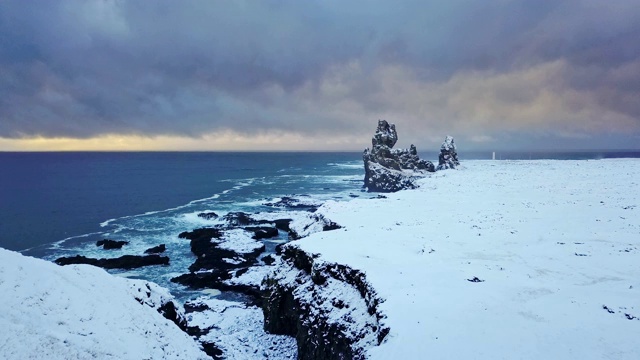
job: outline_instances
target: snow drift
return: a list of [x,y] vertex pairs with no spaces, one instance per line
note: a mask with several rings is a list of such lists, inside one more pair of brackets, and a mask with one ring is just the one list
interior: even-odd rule
[[178,326],[159,313],[159,309],[170,310],[173,298],[167,290],[149,282],[115,277],[96,267],[85,265],[74,265],[62,267],[46,261],[28,257],[0,248],[0,300],[3,310],[0,315],[0,359],[132,359],[210,359],[189,336],[182,332]]

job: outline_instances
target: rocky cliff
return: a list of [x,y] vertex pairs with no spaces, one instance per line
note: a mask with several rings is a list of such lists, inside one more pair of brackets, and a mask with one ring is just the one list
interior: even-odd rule
[[319,257],[307,253],[292,245],[286,245],[282,258],[271,274],[264,279],[262,287],[265,298],[263,306],[265,330],[270,333],[295,336],[298,349],[298,359],[308,360],[351,359],[364,359],[366,349],[372,346],[379,345],[388,333],[390,329],[384,325],[384,317],[377,308],[381,300],[366,279],[363,273],[343,265],[324,262]]

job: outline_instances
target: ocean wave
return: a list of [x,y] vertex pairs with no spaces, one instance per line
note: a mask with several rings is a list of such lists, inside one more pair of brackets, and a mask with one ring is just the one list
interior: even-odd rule
[[[193,200],[186,204],[171,208],[160,210],[146,212],[142,214],[130,215],[117,218],[110,219],[100,223],[100,227],[105,227],[116,221],[142,217],[163,213],[180,210],[187,208],[194,205],[213,200],[219,199],[222,195],[226,195],[230,193],[251,185],[255,179],[243,179],[232,187],[221,192],[205,198]],[[224,181],[233,181],[231,180],[221,180]]]
[[363,163],[360,161],[356,162],[352,162],[338,163],[329,163],[326,165],[330,166],[347,169],[363,169],[364,167]]

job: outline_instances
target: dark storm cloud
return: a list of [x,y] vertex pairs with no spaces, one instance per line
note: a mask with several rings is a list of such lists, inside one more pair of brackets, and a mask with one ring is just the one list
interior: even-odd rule
[[[308,135],[336,132],[368,133],[377,117],[417,114],[414,119],[406,119],[408,132],[423,134],[419,129],[430,127],[440,131],[443,120],[450,119],[449,128],[458,129],[485,129],[492,138],[491,129],[529,131],[541,123],[545,130],[597,132],[596,117],[608,118],[614,128],[638,131],[640,43],[640,10],[633,1],[602,2],[598,1],[364,1],[360,2],[308,1],[20,1],[0,2],[0,137],[17,138],[36,136],[85,138],[103,134],[178,135],[194,136],[223,129],[249,134],[281,130]],[[464,90],[475,86],[493,97],[488,105],[477,101],[478,92],[466,95]],[[587,104],[590,109],[582,114],[593,119],[580,120],[570,115]],[[531,119],[519,121],[517,111],[528,111]],[[552,104],[553,97],[562,97],[562,104]],[[434,117],[423,115],[427,104]]]

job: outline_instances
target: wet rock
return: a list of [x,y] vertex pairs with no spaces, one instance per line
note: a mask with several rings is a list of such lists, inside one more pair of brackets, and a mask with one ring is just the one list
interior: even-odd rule
[[445,140],[441,146],[441,150],[439,156],[439,162],[437,170],[451,169],[455,169],[460,163],[457,154],[453,136],[446,136]]
[[271,227],[246,227],[243,229],[254,233],[254,234],[252,238],[258,240],[262,239],[266,239],[276,237],[278,236],[278,229]]
[[247,214],[243,212],[231,212],[223,216],[223,220],[225,220],[229,225],[233,227],[253,225],[268,223],[267,221],[261,222],[263,221],[258,221],[252,218]]
[[416,187],[415,182],[416,179],[423,176],[427,172],[434,172],[435,170],[433,163],[419,158],[416,147],[413,145],[408,149],[392,149],[398,138],[394,123],[390,124],[385,120],[379,120],[377,129],[372,139],[372,148],[365,150],[363,156],[365,171],[364,185],[369,191],[380,192],[393,192],[404,189],[411,189]]
[[171,279],[171,281],[177,283],[196,289],[216,289],[222,291],[231,291],[246,295],[246,303],[249,305],[262,306],[263,294],[259,287],[242,284],[233,284],[224,281],[233,278],[232,272],[225,270],[216,270],[218,269],[201,272],[194,272],[181,275]]
[[294,197],[284,196],[279,200],[274,202],[264,203],[265,206],[279,207],[283,207],[291,209],[303,210],[307,210],[313,212],[317,210],[320,204],[314,203],[308,199],[303,199]]
[[199,240],[203,239],[210,240],[213,238],[220,238],[222,235],[222,230],[215,228],[201,228],[188,232],[183,232],[178,235],[179,238],[183,238],[191,240]]
[[203,212],[196,215],[199,217],[208,220],[212,220],[218,218],[218,215],[214,212]]
[[162,253],[166,251],[166,247],[165,244],[160,244],[160,245],[153,247],[150,248],[144,251],[145,254],[157,254]]
[[130,242],[124,241],[119,241],[107,239],[103,239],[96,242],[96,246],[100,247],[101,245],[105,250],[116,249],[120,249],[125,245],[129,243]]
[[[225,284],[224,280],[231,279],[234,275],[239,277],[241,269],[245,271],[249,267],[258,263],[257,258],[265,249],[265,245],[257,241],[252,251],[246,248],[242,251],[238,251],[227,248],[223,248],[219,245],[228,239],[223,239],[224,231],[216,228],[203,228],[188,232],[183,232],[179,236],[183,238],[191,239],[191,251],[196,256],[196,260],[189,268],[190,273],[181,275],[170,280],[193,288],[211,288],[226,291],[236,291],[252,297],[252,303],[260,303],[259,289],[248,286]],[[262,234],[266,237],[267,230],[260,228],[254,228],[254,234]],[[277,228],[267,228],[271,229],[277,233]]]
[[84,256],[79,255],[71,257],[61,257],[54,261],[59,265],[87,264],[107,269],[130,269],[154,265],[169,265],[169,257],[156,255],[148,255],[144,256],[132,255],[126,255],[116,258],[104,259],[88,258]]

